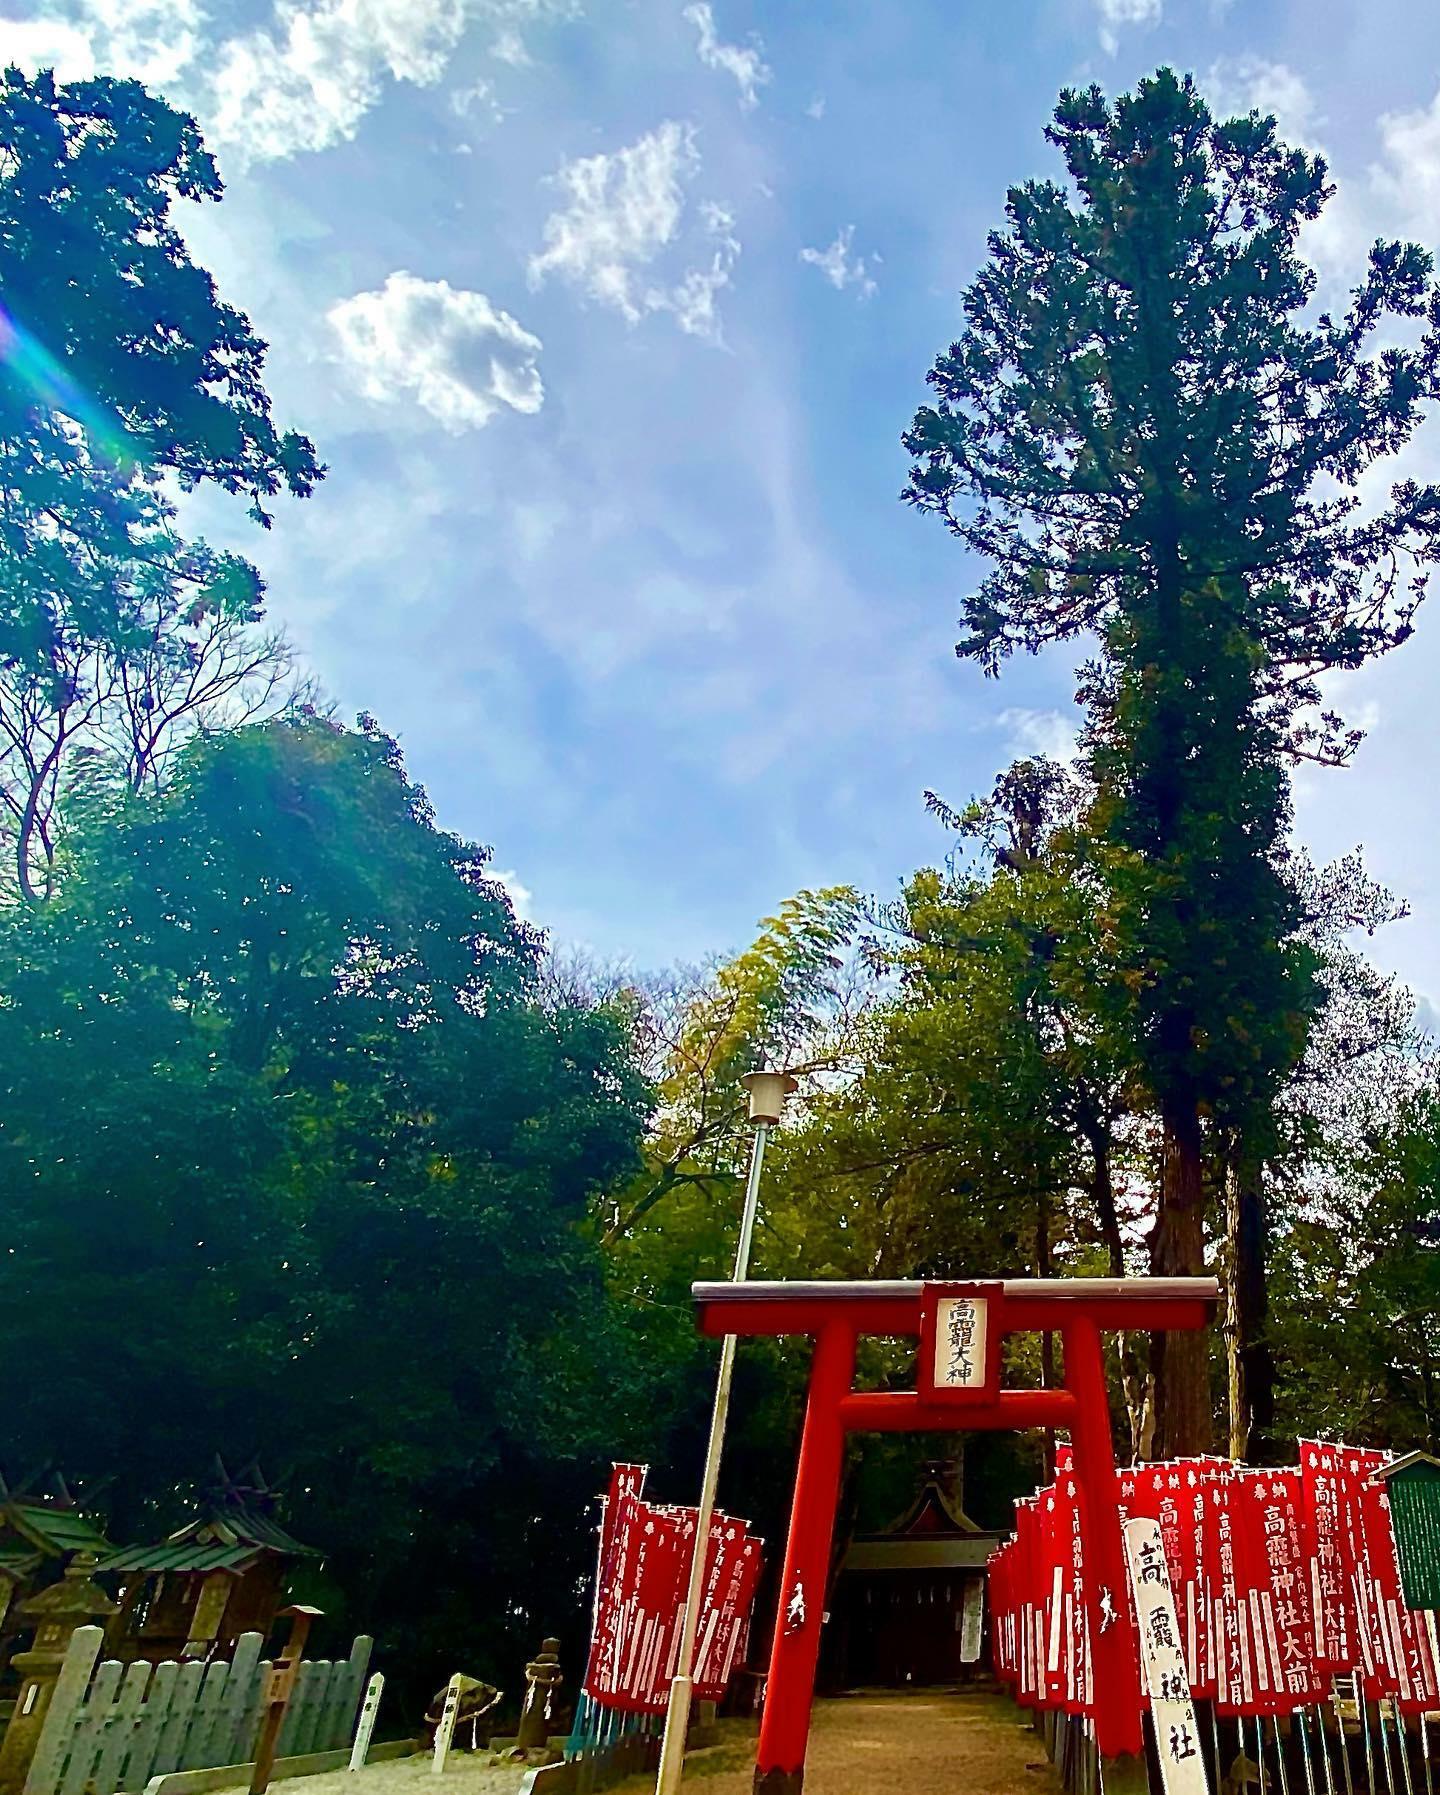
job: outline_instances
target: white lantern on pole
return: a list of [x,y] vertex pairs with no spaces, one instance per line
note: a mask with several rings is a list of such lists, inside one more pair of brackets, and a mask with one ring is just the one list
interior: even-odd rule
[[[723,1339],[697,1519],[676,1671],[671,1684],[657,1777],[657,1795],[677,1795],[682,1777],[684,1748],[691,1703],[695,1646],[702,1604],[706,1550],[714,1507],[733,1371],[736,1337],[727,1333]],[[754,1133],[734,1269],[734,1282],[747,1280],[765,1145],[769,1132],[781,1119],[786,1097],[798,1089],[798,1082],[788,1071],[762,1070],[746,1074],[740,1081],[748,1093],[749,1117]]]

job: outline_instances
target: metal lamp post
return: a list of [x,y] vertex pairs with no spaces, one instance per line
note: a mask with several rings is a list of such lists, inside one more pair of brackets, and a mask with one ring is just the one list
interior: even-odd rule
[[[700,1499],[698,1504],[689,1579],[675,1674],[670,1689],[656,1785],[657,1795],[673,1795],[680,1788],[686,1736],[692,1698],[695,1647],[703,1598],[709,1532],[712,1519],[729,1404],[737,1337],[732,1333],[723,1337]],[[741,1080],[749,1096],[749,1117],[754,1133],[733,1276],[735,1282],[746,1281],[758,1201],[761,1170],[769,1132],[780,1120],[785,1098],[797,1088],[797,1079],[783,1071],[752,1071]]]

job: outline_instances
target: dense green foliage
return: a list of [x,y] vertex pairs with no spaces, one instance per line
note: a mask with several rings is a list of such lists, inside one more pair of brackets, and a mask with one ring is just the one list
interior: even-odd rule
[[[99,802],[77,831],[74,865],[50,904],[13,910],[0,925],[0,1230],[0,1332],[11,1359],[44,1368],[15,1391],[5,1437],[11,1467],[54,1459],[79,1476],[113,1475],[113,1522],[126,1535],[157,1527],[218,1448],[293,1471],[295,1525],[326,1546],[351,1619],[379,1623],[391,1644],[422,1637],[523,1652],[584,1570],[583,1505],[641,1406],[625,1399],[627,1340],[606,1316],[595,1253],[578,1231],[592,1197],[634,1163],[648,1092],[608,1011],[546,1009],[535,995],[538,944],[485,871],[484,851],[440,832],[386,739],[314,720],[247,729],[191,745],[164,793]],[[532,1574],[520,1509],[562,1499],[568,1528]]]

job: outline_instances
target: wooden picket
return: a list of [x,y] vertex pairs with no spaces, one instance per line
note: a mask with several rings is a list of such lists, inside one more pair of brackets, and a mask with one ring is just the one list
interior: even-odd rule
[[332,1707],[332,1729],[328,1744],[328,1749],[337,1749],[351,1744],[354,1729],[367,1686],[372,1639],[367,1635],[358,1635],[353,1643],[346,1669],[346,1679],[342,1690],[336,1694]]
[[[217,1767],[248,1762],[260,1723],[271,1663],[260,1660],[261,1635],[242,1635],[231,1661],[123,1665],[116,1661],[96,1662],[102,1638],[100,1628],[78,1628],[61,1671],[25,1784],[27,1795],[110,1795],[143,1790],[152,1776],[175,1770]],[[373,1641],[361,1635],[345,1660],[304,1660],[300,1666],[280,1737],[280,1757],[343,1748],[353,1730]]]
[[77,1628],[72,1637],[59,1673],[52,1699],[26,1778],[23,1795],[51,1795],[58,1781],[70,1744],[73,1728],[64,1718],[51,1725],[55,1714],[73,1717],[84,1697],[103,1641],[103,1629],[93,1626]]
[[152,1771],[176,1689],[180,1666],[169,1660],[159,1665],[156,1669],[133,1736],[127,1778],[115,1786],[143,1787]]
[[236,1642],[225,1693],[224,1721],[215,1738],[216,1763],[225,1764],[245,1761],[258,1724],[258,1711],[252,1719],[252,1707],[257,1685],[257,1667],[263,1640],[260,1634],[252,1632],[242,1635]]
[[309,1703],[315,1666],[307,1659],[299,1665],[276,1746],[277,1757],[298,1755],[297,1741]]
[[124,1667],[117,1661],[102,1661],[97,1668],[86,1700],[79,1710],[74,1725],[69,1759],[57,1786],[58,1795],[81,1795],[90,1779],[99,1749],[100,1740]]
[[121,1682],[118,1698],[113,1709],[106,1717],[99,1743],[99,1751],[92,1777],[96,1789],[118,1790],[124,1786],[122,1779],[126,1762],[131,1753],[143,1703],[151,1677],[151,1666],[136,1662],[128,1667]]
[[[153,1765],[152,1774],[169,1772],[182,1767],[186,1740],[204,1672],[204,1666],[196,1660],[179,1666],[177,1681],[171,1700],[169,1713]],[[39,1791],[27,1791],[27,1795],[42,1795]]]

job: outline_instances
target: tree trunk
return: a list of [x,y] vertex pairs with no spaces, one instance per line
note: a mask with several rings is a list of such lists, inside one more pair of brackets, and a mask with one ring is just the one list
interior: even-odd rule
[[[1199,1276],[1205,1274],[1204,1209],[1201,1126],[1195,1102],[1171,1099],[1162,1106],[1162,1175],[1158,1215],[1151,1239],[1151,1274],[1157,1277]],[[1152,1452],[1160,1459],[1206,1452],[1213,1439],[1208,1342],[1205,1329],[1151,1335],[1151,1363],[1155,1389],[1156,1421]]]
[[1242,1142],[1227,1157],[1225,1180],[1226,1220],[1226,1297],[1225,1332],[1229,1394],[1229,1453],[1234,1460],[1253,1461],[1257,1452],[1259,1431],[1273,1424],[1273,1362],[1266,1333],[1268,1305],[1267,1276],[1267,1232],[1262,1165],[1246,1156]]
[[[1084,1128],[1092,1156],[1092,1197],[1101,1234],[1106,1247],[1110,1275],[1117,1279],[1125,1276],[1124,1245],[1115,1199],[1109,1134],[1100,1123]],[[1130,1431],[1130,1456],[1133,1463],[1148,1455],[1147,1443],[1151,1430],[1148,1422],[1154,1410],[1148,1400],[1143,1369],[1136,1354],[1133,1335],[1122,1330],[1116,1340],[1123,1394]]]

